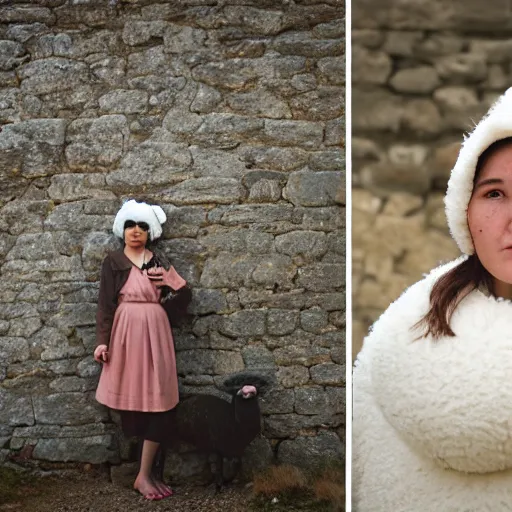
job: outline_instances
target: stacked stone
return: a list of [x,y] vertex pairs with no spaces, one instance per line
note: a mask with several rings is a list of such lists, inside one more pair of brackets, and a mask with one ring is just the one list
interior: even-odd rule
[[181,392],[215,393],[224,375],[248,368],[274,377],[275,385],[262,401],[265,436],[248,449],[264,463],[276,459],[303,464],[341,455],[344,436],[344,243],[344,35],[343,6],[336,0],[287,2],[233,1],[130,2],[37,0],[0,7],[0,155],[2,195],[0,202],[0,249],[2,284],[0,295],[0,445],[4,458],[10,450],[23,449],[37,459],[53,461],[118,462],[125,454],[109,412],[93,400],[100,368],[92,359],[99,268],[106,251],[119,245],[110,233],[114,216],[124,198],[134,197],[160,204],[168,214],[161,246],[193,288],[192,323],[174,331]]
[[501,3],[494,1],[483,3],[480,9],[468,9],[467,3],[456,0],[447,8],[443,3],[392,2],[383,10],[377,1],[364,0],[355,4],[353,24],[353,277],[354,311],[354,354],[356,354],[370,325],[404,289],[433,267],[460,254],[449,234],[445,219],[443,199],[449,175],[457,156],[464,133],[468,133],[500,94],[510,85],[511,14],[503,11]]

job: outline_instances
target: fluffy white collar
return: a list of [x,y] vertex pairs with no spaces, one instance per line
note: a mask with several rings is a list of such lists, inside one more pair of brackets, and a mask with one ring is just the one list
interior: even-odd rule
[[460,259],[436,269],[427,277],[407,290],[378,320],[367,338],[361,355],[369,369],[374,398],[387,420],[407,443],[443,467],[465,472],[483,473],[512,468],[512,303],[487,296],[479,290],[472,291],[460,304],[453,315],[451,325],[457,337],[444,337],[438,340],[427,338],[417,339],[419,333],[410,329],[428,310],[430,291],[438,276],[459,263]]

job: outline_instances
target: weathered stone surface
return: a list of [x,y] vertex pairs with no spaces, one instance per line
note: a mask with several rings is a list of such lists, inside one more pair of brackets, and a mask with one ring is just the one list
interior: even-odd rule
[[266,415],[273,414],[279,414],[292,413],[294,410],[294,406],[295,398],[293,390],[285,389],[277,389],[266,392],[260,399],[261,412]]
[[29,358],[28,342],[23,338],[19,337],[0,337],[0,359],[3,364],[7,364],[24,361]]
[[241,354],[233,351],[217,350],[216,351],[196,349],[197,350],[185,350],[177,353],[177,360],[178,374],[185,375],[192,373],[204,374],[204,373],[221,375],[225,374],[234,373],[243,370],[244,366],[243,360]]
[[317,263],[298,270],[298,283],[305,288],[314,291],[324,291],[343,286],[345,281],[345,269],[343,264],[337,264]]
[[245,450],[242,459],[242,475],[243,475],[249,478],[271,465],[274,461],[274,453],[269,441],[263,437],[258,437],[253,440]]
[[277,251],[292,256],[301,255],[307,260],[312,259],[316,259],[324,255],[327,251],[327,239],[325,233],[313,231],[295,231],[275,237],[275,246]]
[[344,451],[342,443],[338,436],[333,432],[328,432],[322,431],[317,436],[309,437],[299,437],[294,440],[285,440],[279,446],[277,458],[280,463],[285,463],[304,467],[304,463],[308,469],[313,469],[324,466],[329,461],[337,460],[341,463],[344,456]]
[[174,24],[170,24],[166,29],[164,33],[164,51],[167,53],[175,53],[180,54],[188,52],[196,52],[204,43],[207,37],[205,30]]
[[147,110],[148,98],[148,94],[144,91],[122,90],[116,90],[98,98],[99,105],[102,111],[112,114],[128,114],[143,113]]
[[[280,414],[269,416],[264,419],[264,435],[274,438],[294,438],[297,432],[306,429],[314,429],[323,426],[328,426],[335,427],[341,425],[341,416],[323,412],[323,414],[306,416],[293,413],[289,414]],[[327,456],[326,461],[331,457]]]
[[212,313],[221,313],[227,309],[227,303],[225,295],[220,290],[200,289],[195,288],[192,293],[193,293],[192,301],[189,310],[191,314],[198,315],[202,315]]
[[388,31],[385,35],[385,40],[383,46],[385,52],[392,56],[407,57],[412,56],[417,46],[423,38],[424,34],[419,31],[409,31],[402,30],[398,31]]
[[163,20],[149,21],[130,20],[125,23],[122,34],[122,38],[125,44],[132,46],[134,46],[146,43],[153,37],[163,37],[165,29],[167,24]]
[[310,369],[311,378],[315,383],[323,385],[339,385],[345,383],[346,370],[344,365],[338,365],[331,363],[325,363],[313,366]]
[[324,40],[320,39],[311,39],[308,35],[301,32],[287,32],[276,37],[272,43],[271,47],[280,53],[286,55],[299,55],[307,57],[316,57],[337,56],[341,54],[343,49],[343,45],[341,41],[336,39],[328,39]]
[[399,71],[393,75],[389,82],[391,87],[397,92],[406,93],[427,94],[431,92],[439,86],[440,82],[438,75],[435,69],[431,67],[423,66],[415,68],[405,69]]
[[0,40],[0,70],[5,71],[11,70],[22,62],[21,58],[25,52],[24,47],[20,44],[16,42],[7,40]]
[[165,200],[173,202],[177,204],[186,205],[204,203],[227,204],[239,202],[245,196],[245,191],[236,179],[228,178],[217,178],[204,177],[185,181],[169,189],[162,192],[162,196]]
[[324,57],[326,58],[319,59],[317,63],[318,69],[320,73],[320,77],[330,83],[336,85],[340,85],[345,84],[345,62],[344,58],[340,57]]
[[277,119],[287,119],[293,116],[286,102],[281,100],[267,91],[263,90],[257,90],[248,92],[236,93],[227,97],[227,103],[233,111],[241,114]]
[[296,169],[302,167],[307,161],[309,156],[307,152],[298,148],[263,147],[253,146],[240,147],[239,151],[247,165],[251,167],[256,167],[260,169],[269,169],[279,171],[287,171]]
[[294,121],[266,120],[265,123],[264,133],[271,143],[285,145],[297,145],[309,148],[318,147],[323,138],[323,132],[322,125],[319,123],[304,121]]
[[384,162],[370,165],[361,170],[361,183],[375,194],[380,195],[397,191],[403,191],[415,195],[420,195],[426,192],[430,186],[430,177],[428,170],[425,166],[418,166],[411,163],[399,164],[394,164],[390,162]]
[[34,425],[34,412],[32,404],[32,398],[28,396],[19,395],[13,392],[0,388],[0,424],[4,425],[13,426]]
[[272,352],[266,348],[262,346],[251,345],[242,349],[242,354],[244,362],[246,369],[254,369],[258,370],[271,368],[272,369],[276,366],[273,359]]
[[262,254],[270,252],[273,240],[272,235],[262,232],[245,229],[223,230],[219,229],[207,234],[206,236],[200,238],[202,244],[212,253],[216,253],[220,251],[227,251],[233,253],[247,253]]
[[304,206],[326,206],[345,202],[345,182],[341,172],[334,171],[326,172],[297,171],[291,174],[287,184],[283,191],[283,197],[291,202],[295,205]]
[[83,394],[74,393],[59,393],[46,396],[34,396],[33,402],[35,418],[38,423],[60,425],[77,425],[95,422],[105,421],[107,418],[107,410]]
[[267,327],[269,335],[275,335],[279,336],[283,335],[290,334],[295,330],[298,324],[298,311],[283,310],[277,309],[272,309],[268,311],[267,318]]
[[106,185],[105,176],[101,174],[63,174],[54,176],[52,178],[51,184],[48,190],[49,197],[54,200],[63,201],[68,201],[88,199],[115,199],[114,193],[105,189]]
[[196,95],[190,107],[191,112],[204,113],[209,113],[214,111],[215,107],[221,102],[222,96],[220,92],[213,87],[208,86],[204,84],[199,84]]
[[477,82],[483,80],[487,73],[487,67],[484,55],[477,53],[462,53],[449,56],[442,57],[436,62],[435,67],[441,78],[453,82],[465,81],[470,82]]
[[228,336],[234,337],[245,336],[254,336],[263,335],[265,332],[265,327],[266,315],[265,311],[251,310],[243,310],[224,317],[222,324],[220,328],[220,332]]
[[89,72],[88,67],[84,63],[62,58],[49,58],[28,63],[20,68],[19,73],[21,80],[21,90],[26,93],[38,95],[50,93],[58,91],[66,91],[72,89],[89,80]]
[[113,435],[100,435],[80,438],[40,439],[37,443],[32,454],[33,458],[54,461],[78,461],[99,464],[105,462],[116,462],[120,459],[116,452]]
[[250,189],[248,201],[258,203],[270,202],[274,202],[278,200],[281,196],[281,188],[279,184],[274,180],[262,179],[253,184]]
[[119,161],[125,150],[129,131],[126,118],[122,115],[107,115],[94,119],[82,119],[71,122],[67,132],[66,158],[70,169],[76,170],[93,168],[97,165],[107,166]]
[[369,50],[356,44],[353,48],[353,60],[354,66],[352,76],[352,80],[354,84],[362,83],[363,84],[372,84],[376,85],[386,83],[392,71],[392,65],[391,60],[388,55],[383,52]]
[[321,364],[329,360],[328,350],[321,347],[315,347],[290,345],[290,346],[275,349],[274,352],[275,360],[278,365],[285,366],[291,366],[298,365],[311,366]]
[[299,365],[297,366],[283,366],[278,368],[277,375],[277,379],[280,385],[286,388],[293,388],[304,385],[309,381],[310,377],[308,368]]
[[300,324],[303,329],[308,332],[316,333],[320,333],[325,332],[328,328],[328,313],[320,308],[315,308],[313,309],[305,310],[301,311],[300,318]]

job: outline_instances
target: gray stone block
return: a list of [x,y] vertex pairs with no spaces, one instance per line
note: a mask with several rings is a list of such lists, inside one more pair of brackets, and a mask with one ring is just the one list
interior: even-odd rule
[[47,59],[37,60],[26,64],[19,69],[19,75],[21,79],[21,88],[22,92],[36,95],[69,90],[89,80],[89,71],[88,66],[84,63],[62,58],[49,58]]
[[268,169],[276,171],[287,171],[299,168],[306,164],[309,156],[308,152],[298,148],[291,148],[247,146],[243,146],[237,150],[248,166],[260,169]]
[[321,258],[327,251],[327,238],[325,233],[314,231],[295,231],[275,237],[275,247],[278,252],[292,256],[302,255],[307,260]]
[[148,95],[146,91],[124,90],[114,90],[100,97],[98,101],[101,110],[111,114],[129,114],[142,113],[146,112],[148,103]]
[[293,145],[302,146],[308,148],[318,147],[321,143],[323,138],[323,127],[321,123],[317,123],[305,121],[266,120],[264,132],[266,137],[271,144],[284,145]]
[[327,362],[310,367],[311,380],[317,384],[326,385],[340,385],[345,384],[346,374],[346,369],[344,365]]
[[261,369],[274,368],[275,366],[274,359],[271,351],[269,351],[266,347],[262,346],[254,345],[250,345],[242,348],[242,355],[246,369]]
[[260,336],[265,333],[266,315],[266,311],[262,310],[242,310],[229,315],[224,316],[222,324],[220,326],[220,332],[228,336],[233,337],[245,336],[247,337]]
[[345,267],[341,264],[318,263],[298,269],[298,284],[309,290],[318,292],[323,291],[331,291],[335,288],[343,287],[345,283]]
[[280,385],[286,388],[294,388],[308,383],[310,378],[309,371],[308,367],[300,366],[280,366],[277,371],[277,379]]
[[303,310],[300,314],[300,322],[301,326],[305,331],[319,334],[324,332],[329,329],[328,324],[328,313],[322,309],[316,308],[315,309]]
[[205,177],[187,180],[169,189],[162,191],[161,194],[164,200],[173,202],[180,205],[186,205],[204,203],[227,204],[236,203],[242,200],[246,194],[245,190],[241,185],[238,180],[231,178],[218,178]]
[[273,352],[276,364],[283,366],[294,366],[298,365],[311,366],[329,362],[330,360],[329,350],[325,348],[321,347],[297,346],[292,345],[284,347],[276,348]]
[[93,397],[88,397],[82,393],[72,392],[66,393],[58,393],[45,396],[33,396],[33,402],[34,412],[36,421],[41,424],[60,425],[78,425],[87,423],[107,421],[108,417],[106,408],[93,401]]
[[266,415],[275,414],[285,414],[294,412],[294,406],[295,400],[294,391],[291,389],[274,389],[267,392],[260,399],[260,405],[262,413]]
[[270,442],[263,437],[258,437],[253,440],[245,450],[242,459],[242,463],[241,474],[249,479],[256,474],[264,470],[274,462],[274,454]]
[[330,463],[335,462],[343,464],[344,450],[341,440],[334,432],[324,432],[319,432],[317,436],[305,437],[299,437],[294,440],[286,440],[280,443],[277,454],[278,462],[294,465],[312,470],[324,467]]
[[194,288],[192,292],[192,301],[188,309],[189,312],[194,315],[203,315],[211,313],[221,313],[225,311],[227,307],[227,302],[224,293],[219,290],[203,289]]
[[267,326],[268,334],[280,336],[293,333],[298,325],[299,312],[295,311],[275,309],[270,309],[267,314]]
[[33,425],[35,421],[34,416],[34,412],[32,404],[32,398],[29,396],[24,396],[3,388],[0,388],[0,424],[10,426]]
[[341,172],[332,171],[326,172],[297,171],[292,173],[285,188],[283,190],[283,197],[291,202],[295,205],[304,206],[326,206],[345,202],[345,181]]
[[105,462],[119,462],[119,457],[116,452],[116,446],[112,435],[101,435],[81,438],[40,439],[37,443],[32,454],[35,459],[66,462],[71,461],[87,462],[97,464]]

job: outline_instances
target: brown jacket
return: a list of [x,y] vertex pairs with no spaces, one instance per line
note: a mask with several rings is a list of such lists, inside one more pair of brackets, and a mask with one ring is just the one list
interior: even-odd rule
[[[118,303],[118,295],[128,278],[131,269],[133,265],[121,249],[116,251],[109,252],[102,264],[97,312],[96,317],[96,341],[97,345],[103,344],[109,346],[110,338],[114,317]],[[191,299],[191,291],[188,285],[179,290],[172,300],[168,300],[162,303],[162,307],[166,310],[171,325],[179,320],[186,315],[186,310]]]

